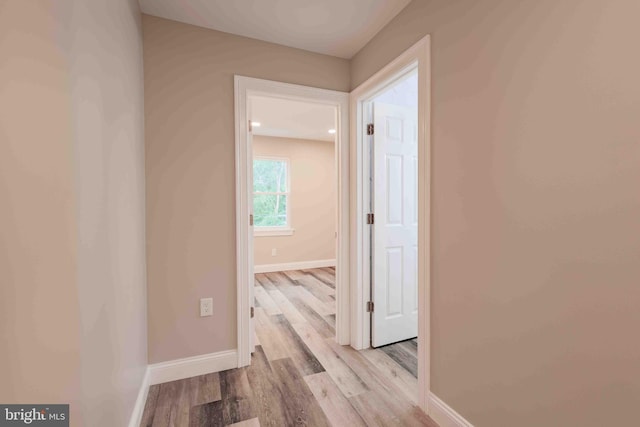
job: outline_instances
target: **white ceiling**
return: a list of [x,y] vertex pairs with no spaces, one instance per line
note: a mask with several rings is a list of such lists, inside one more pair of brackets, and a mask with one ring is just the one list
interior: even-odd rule
[[147,14],[261,40],[344,58],[351,58],[381,29],[412,0],[139,0],[142,11]]
[[327,132],[335,127],[335,108],[331,106],[274,98],[254,96],[250,98],[250,116],[252,121],[260,122],[261,126],[253,129],[253,135],[260,135],[317,140],[334,141],[335,135]]

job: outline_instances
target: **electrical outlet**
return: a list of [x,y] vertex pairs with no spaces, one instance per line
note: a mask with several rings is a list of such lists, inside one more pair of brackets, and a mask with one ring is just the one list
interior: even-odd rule
[[212,298],[203,298],[201,299],[200,300],[200,316],[203,317],[208,316],[212,316],[213,312],[213,302]]
[[272,248],[271,255],[272,256],[277,256],[277,248]]

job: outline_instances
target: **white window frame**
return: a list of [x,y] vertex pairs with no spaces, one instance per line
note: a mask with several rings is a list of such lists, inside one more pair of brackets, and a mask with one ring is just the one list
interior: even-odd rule
[[252,192],[253,198],[257,194],[283,195],[287,196],[286,213],[286,225],[282,226],[260,226],[254,225],[254,237],[281,236],[289,236],[293,234],[294,230],[292,227],[291,216],[291,174],[290,159],[286,157],[266,156],[254,156],[252,161],[261,160],[267,160],[283,162],[285,163],[286,171],[286,192]]

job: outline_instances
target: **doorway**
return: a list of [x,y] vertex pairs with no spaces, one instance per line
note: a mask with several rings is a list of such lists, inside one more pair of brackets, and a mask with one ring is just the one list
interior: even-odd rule
[[[376,347],[417,336],[418,405],[429,414],[430,391],[430,324],[429,320],[430,270],[430,108],[430,38],[426,36],[354,90],[351,94],[352,142],[351,180],[353,185],[354,201],[352,221],[352,262],[351,327],[352,346],[358,350]],[[410,103],[397,102],[397,92],[403,85],[417,87],[417,115],[415,92]]]
[[[297,346],[305,352],[307,347],[297,341],[306,333],[317,334],[323,337],[335,337],[336,309],[336,254],[337,184],[335,144],[336,128],[336,106],[258,95],[249,97],[253,166],[253,197],[254,297],[255,337],[266,357],[271,361],[287,355],[300,355],[290,350]],[[303,372],[315,370],[306,363],[300,365]],[[312,325],[312,330],[302,331],[302,324]],[[308,354],[306,360],[314,356]]]
[[[253,174],[254,166],[253,145],[254,133],[266,138],[284,137],[271,124],[253,116],[252,108],[261,102],[274,103],[304,103],[331,110],[333,125],[324,131],[334,144],[335,196],[336,203],[334,239],[335,268],[325,273],[333,275],[335,291],[335,342],[344,345],[350,342],[348,270],[349,245],[348,226],[349,217],[348,146],[348,93],[239,76],[235,76],[236,176],[236,217],[237,257],[238,367],[248,366],[251,362],[251,353],[255,350],[256,309],[255,300],[254,235],[256,231],[256,220],[260,220],[260,233],[267,237],[294,235],[295,230],[290,221],[295,212],[291,212],[289,202],[291,183],[289,179],[291,163],[287,156],[261,155],[262,169],[276,173],[274,188],[264,188],[257,193],[267,204],[274,202],[277,206],[271,206],[271,215],[267,218],[264,210],[258,212],[261,216],[257,219],[254,207],[254,187]],[[262,111],[278,111],[281,107],[267,106]],[[278,247],[270,246],[268,256],[274,248],[277,257]],[[270,267],[262,261],[260,268],[264,270]],[[297,269],[294,261],[286,268]],[[317,268],[326,268],[324,264]]]

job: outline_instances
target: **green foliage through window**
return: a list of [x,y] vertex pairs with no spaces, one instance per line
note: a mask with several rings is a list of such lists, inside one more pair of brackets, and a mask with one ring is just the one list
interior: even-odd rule
[[269,159],[264,159],[256,158],[253,162],[254,198],[254,227],[282,227],[288,225],[287,211],[288,196],[289,196],[287,163],[285,160]]

